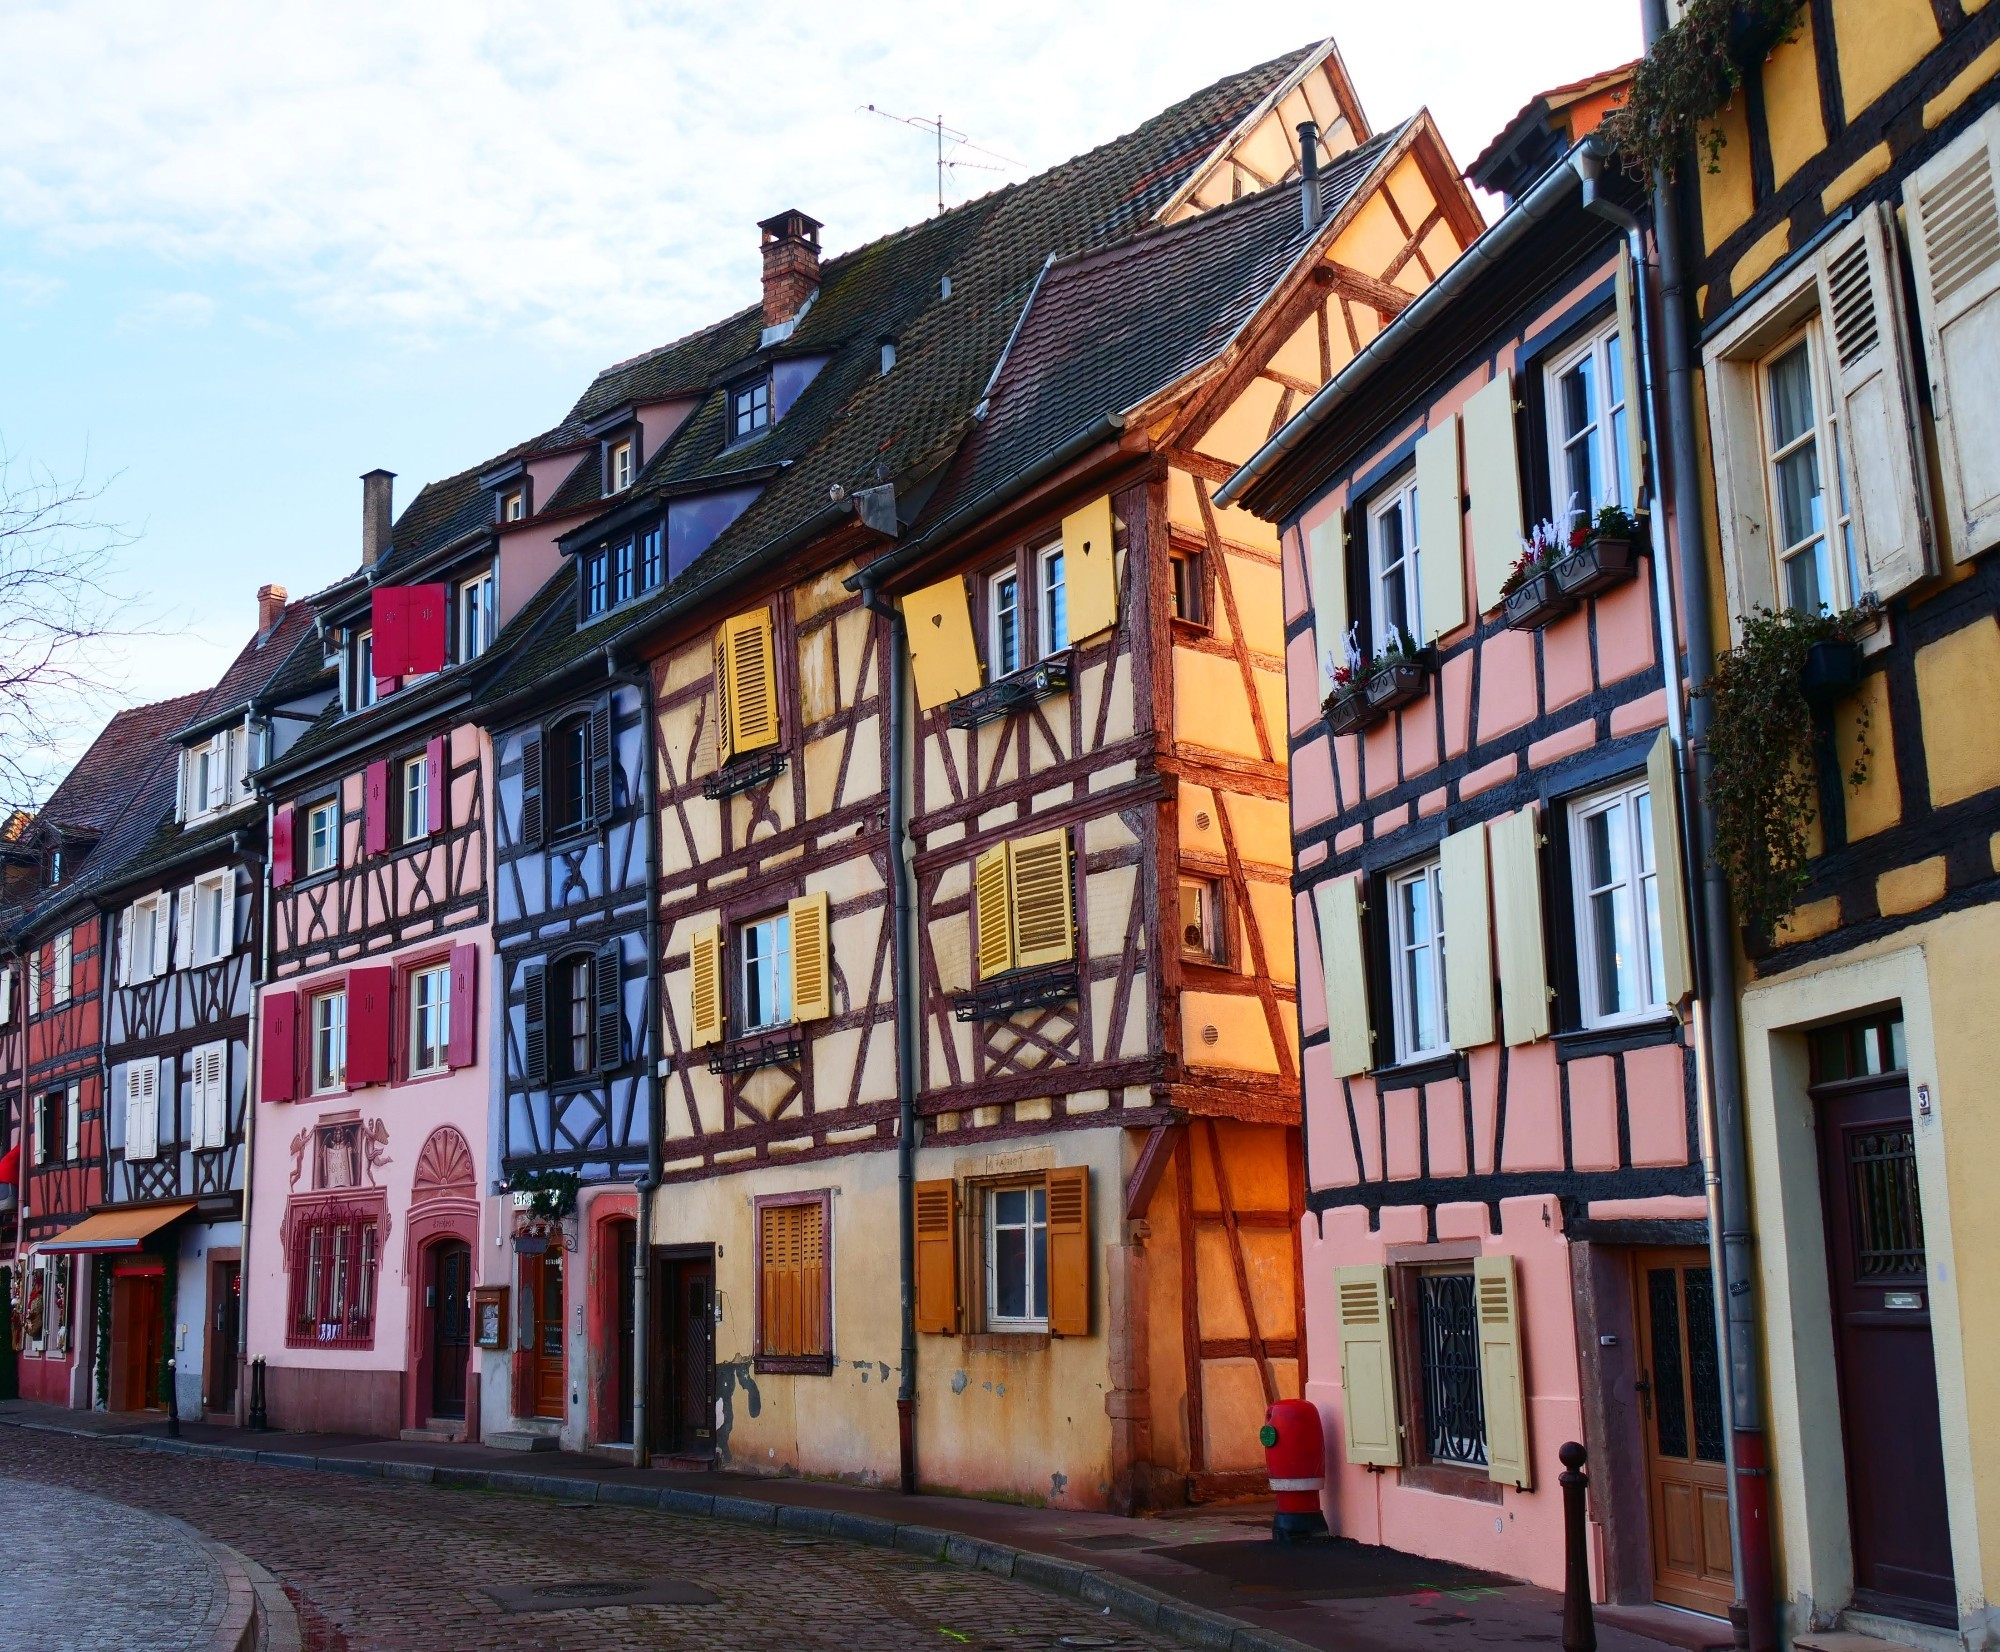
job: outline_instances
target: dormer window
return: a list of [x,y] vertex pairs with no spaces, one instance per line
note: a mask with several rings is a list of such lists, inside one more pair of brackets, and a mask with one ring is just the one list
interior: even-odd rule
[[232,808],[248,795],[248,742],[246,730],[240,727],[219,730],[200,745],[184,749],[182,756],[181,820],[189,821]]
[[523,521],[526,516],[526,496],[524,490],[517,489],[504,494],[502,501],[501,515],[503,521],[511,523]]
[[741,441],[767,427],[771,421],[770,386],[768,378],[761,378],[736,388],[731,395],[731,441]]
[[374,656],[372,631],[364,631],[358,634],[353,647],[353,675],[350,687],[350,700],[352,709],[362,709],[373,706],[377,701],[377,686],[374,671]]
[[629,439],[613,444],[609,456],[609,492],[623,492],[631,486],[634,476],[636,451],[634,443]]

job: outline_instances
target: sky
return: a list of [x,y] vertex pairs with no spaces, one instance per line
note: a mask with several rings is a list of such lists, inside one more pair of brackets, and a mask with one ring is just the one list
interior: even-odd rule
[[256,588],[276,581],[297,597],[328,585],[359,562],[360,473],[379,466],[398,472],[397,502],[557,422],[595,373],[755,300],[760,289],[756,221],[793,205],[822,220],[829,254],[916,221],[936,210],[933,138],[881,115],[939,117],[971,139],[945,183],[950,205],[1090,149],[1220,76],[1331,35],[1378,130],[1427,105],[1463,165],[1531,95],[1638,55],[1639,0],[1473,0],[1098,4],[1033,0],[978,7],[863,0],[816,8],[381,0],[178,0],[173,6],[0,0],[0,455],[105,490],[93,510],[131,535],[117,562],[141,632],[114,647],[117,698],[146,702],[212,683],[254,629]]

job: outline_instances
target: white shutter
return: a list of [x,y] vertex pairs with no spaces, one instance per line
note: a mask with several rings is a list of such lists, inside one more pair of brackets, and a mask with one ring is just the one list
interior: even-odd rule
[[1349,877],[1322,882],[1314,890],[1328,1018],[1330,1051],[1336,1076],[1345,1077],[1364,1072],[1373,1065],[1363,935],[1361,925],[1359,878]]
[[125,1141],[124,1155],[129,1162],[155,1159],[158,1151],[158,1101],[160,1065],[152,1060],[129,1064],[125,1070],[126,1096]]
[[1511,1255],[1475,1257],[1473,1267],[1478,1319],[1481,1387],[1484,1405],[1489,1480],[1527,1490],[1532,1486],[1515,1264]]
[[150,975],[155,978],[166,973],[169,966],[169,948],[170,936],[169,911],[165,893],[153,895],[150,900],[151,938],[151,964]]
[[13,994],[15,974],[12,968],[0,969],[0,1025],[4,1025],[11,1021],[13,1013]]
[[231,799],[232,803],[240,800],[248,794],[249,788],[248,776],[249,740],[247,728],[237,727],[229,730]]
[[1479,612],[1485,613],[1503,602],[1500,588],[1521,551],[1523,533],[1520,480],[1517,453],[1512,369],[1502,368],[1496,378],[1470,398],[1463,409],[1465,479],[1477,579]]
[[45,1164],[48,1158],[47,1123],[47,1108],[45,1098],[37,1097],[32,1103],[32,1162],[37,1165]]
[[130,1079],[131,1067],[122,1064],[112,1068],[110,1075],[110,1099],[106,1117],[106,1142],[109,1147],[127,1148],[130,1144],[131,1092]]
[[71,931],[64,931],[56,935],[52,949],[53,977],[51,988],[52,1003],[58,1005],[69,1003],[74,987],[74,975]]
[[185,970],[191,966],[194,956],[193,944],[195,924],[196,891],[193,885],[181,887],[177,894],[174,919],[173,962],[176,969]]
[[66,1096],[66,1125],[65,1142],[67,1159],[74,1160],[82,1158],[80,1134],[81,1119],[80,1086],[74,1083],[68,1086]]
[[1310,530],[1308,544],[1315,648],[1317,652],[1321,698],[1332,692],[1331,666],[1344,664],[1348,623],[1345,559],[1345,509],[1336,507],[1330,516]]
[[1345,1266],[1334,1269],[1339,1317],[1343,1425],[1348,1463],[1396,1467],[1401,1463],[1399,1422],[1394,1373],[1391,1302],[1387,1269],[1381,1266]]
[[176,820],[185,823],[196,811],[192,799],[193,778],[196,753],[183,748],[178,754],[178,779],[175,804]]
[[142,903],[134,902],[120,913],[117,948],[117,981],[119,986],[130,985],[135,978],[133,972],[133,939]]
[[236,945],[236,870],[231,868],[224,871],[215,887],[215,897],[219,904],[218,919],[215,930],[217,944],[214,958],[229,957]]
[[1440,848],[1440,874],[1443,914],[1448,1042],[1456,1049],[1466,1049],[1492,1042],[1494,1035],[1492,942],[1486,834],[1483,825],[1478,824],[1445,837]]
[[211,738],[208,748],[209,756],[207,783],[206,808],[211,811],[223,809],[229,801],[229,774],[230,760],[226,733],[219,733]]
[[1424,643],[1464,625],[1465,617],[1459,427],[1458,415],[1453,414],[1418,440],[1415,447],[1421,616]]
[[225,1145],[227,1133],[227,1092],[226,1043],[215,1043],[198,1048],[193,1054],[193,1096],[190,1126],[191,1146],[198,1148],[218,1148]]
[[1543,934],[1539,854],[1539,818],[1533,804],[1489,824],[1494,919],[1497,934],[1504,1042],[1513,1046],[1546,1036],[1549,1030],[1548,988]]
[[1963,560],[2000,542],[2000,407],[1993,392],[2000,379],[2000,207],[1996,207],[1996,174],[2000,174],[2000,110],[1994,110],[1904,182],[1907,222],[1944,488],[1946,526],[1954,556]]
[[1856,526],[1864,590],[1885,601],[1931,572],[1927,474],[1921,454],[1907,326],[1902,306],[1891,209],[1882,202],[1864,210],[1853,224],[1831,238],[1816,255],[1817,280],[1828,345],[1828,374],[1839,413],[1848,498]]

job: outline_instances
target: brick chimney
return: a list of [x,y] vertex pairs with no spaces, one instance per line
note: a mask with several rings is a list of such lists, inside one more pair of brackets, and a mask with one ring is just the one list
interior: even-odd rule
[[258,636],[259,641],[268,639],[280,622],[287,605],[288,594],[284,585],[266,584],[257,591],[259,617]]
[[763,266],[763,318],[766,329],[792,321],[816,292],[820,281],[819,238],[820,222],[792,208],[760,223]]
[[388,547],[391,535],[393,518],[393,484],[395,473],[376,468],[361,477],[364,487],[362,559],[364,567],[372,567]]

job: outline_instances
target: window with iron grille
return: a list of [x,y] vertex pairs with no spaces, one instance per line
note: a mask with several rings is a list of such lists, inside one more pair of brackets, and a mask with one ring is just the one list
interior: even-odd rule
[[1406,1280],[1415,1306],[1416,1399],[1421,1408],[1420,1429],[1415,1431],[1423,1459],[1434,1464],[1484,1468],[1488,1462],[1474,1274],[1468,1269],[1425,1270]]
[[292,1347],[368,1348],[373,1346],[376,1283],[379,1258],[379,1212],[370,1205],[326,1205],[293,1213],[289,1251],[290,1295],[287,1342]]

